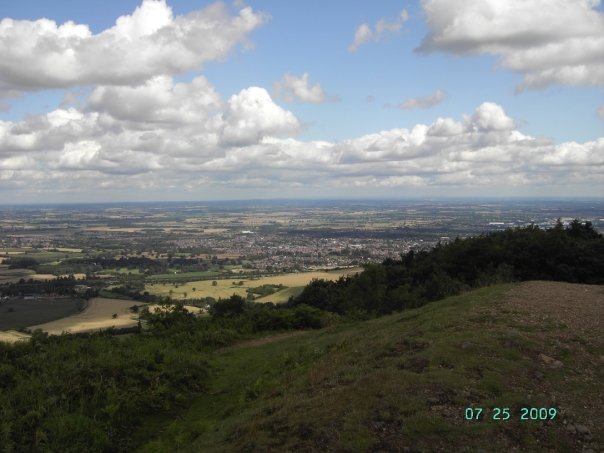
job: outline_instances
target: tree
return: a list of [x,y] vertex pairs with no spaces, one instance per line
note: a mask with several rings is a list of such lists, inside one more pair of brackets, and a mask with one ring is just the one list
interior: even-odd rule
[[215,316],[222,317],[232,317],[240,315],[244,311],[246,302],[244,298],[238,295],[233,294],[230,298],[226,299],[221,299],[214,304],[213,305],[210,310],[211,314]]

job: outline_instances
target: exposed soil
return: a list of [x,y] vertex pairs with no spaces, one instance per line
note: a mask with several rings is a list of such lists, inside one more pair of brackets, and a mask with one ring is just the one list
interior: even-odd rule
[[[563,429],[575,439],[577,451],[603,451],[604,401],[604,286],[538,281],[520,283],[508,291],[500,308],[519,326],[529,329],[533,338],[538,338],[545,349],[535,356],[535,373],[539,381],[551,374],[562,373],[563,378],[552,386],[543,384],[537,386],[550,401],[555,401],[564,411],[562,415]],[[586,434],[578,433],[576,426],[586,427],[590,432]]]
[[527,325],[543,325],[543,323],[555,323],[566,326],[561,332],[587,338],[593,343],[601,345],[604,343],[604,285],[593,285],[573,284],[558,282],[532,281],[522,283],[511,289],[506,295],[504,308],[518,312],[519,321]]

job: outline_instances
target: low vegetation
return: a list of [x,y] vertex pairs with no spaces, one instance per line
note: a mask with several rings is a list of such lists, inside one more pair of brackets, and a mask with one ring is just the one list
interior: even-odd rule
[[[193,400],[189,408],[167,422],[160,431],[139,431],[141,438],[157,437],[143,445],[142,452],[191,451],[198,452],[367,451],[405,451],[440,452],[455,450],[500,452],[517,451],[581,451],[582,447],[598,450],[604,443],[601,408],[604,403],[603,338],[594,321],[588,329],[580,330],[593,313],[604,314],[602,305],[596,311],[586,310],[604,296],[603,288],[541,282],[521,284],[509,284],[480,289],[416,309],[367,321],[341,323],[330,328],[239,345],[210,355],[207,361],[214,371],[205,392]],[[586,303],[576,308],[577,324],[561,324],[549,301],[560,294],[562,305],[573,303],[580,294]],[[522,408],[556,408],[557,414],[553,420],[521,420]],[[470,407],[482,407],[486,413],[480,421],[465,420],[465,410]],[[494,407],[509,408],[511,420],[493,420]],[[549,318],[549,323],[534,324],[526,312],[536,312]],[[522,310],[514,302],[514,297],[521,297]],[[546,358],[560,359],[560,367]],[[525,291],[536,297],[526,300]],[[579,427],[583,434],[567,426]]]

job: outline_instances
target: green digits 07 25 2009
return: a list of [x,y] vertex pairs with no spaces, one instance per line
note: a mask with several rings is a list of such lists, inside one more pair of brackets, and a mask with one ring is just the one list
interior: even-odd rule
[[480,421],[489,418],[498,421],[507,421],[514,418],[523,421],[537,421],[554,420],[558,414],[558,409],[553,407],[548,408],[544,407],[537,408],[533,407],[521,407],[518,413],[514,413],[510,407],[495,407],[491,408],[473,407],[467,407],[464,412],[464,419],[467,421]]

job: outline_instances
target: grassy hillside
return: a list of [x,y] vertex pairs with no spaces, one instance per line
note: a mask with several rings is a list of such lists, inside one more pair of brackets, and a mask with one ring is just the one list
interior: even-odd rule
[[[186,451],[213,452],[250,451],[274,452],[295,451],[502,451],[600,451],[604,448],[604,350],[604,287],[550,282],[529,282],[484,288],[415,309],[367,321],[341,324],[323,330],[287,334],[244,343],[217,351],[208,359],[212,370],[207,393],[191,401],[190,407],[169,419],[150,418],[143,429],[135,434],[139,442],[149,438],[141,452]],[[547,421],[519,420],[523,408],[556,408],[556,418]],[[484,408],[482,421],[463,420],[467,407]],[[494,407],[509,408],[510,420],[493,421]]]

